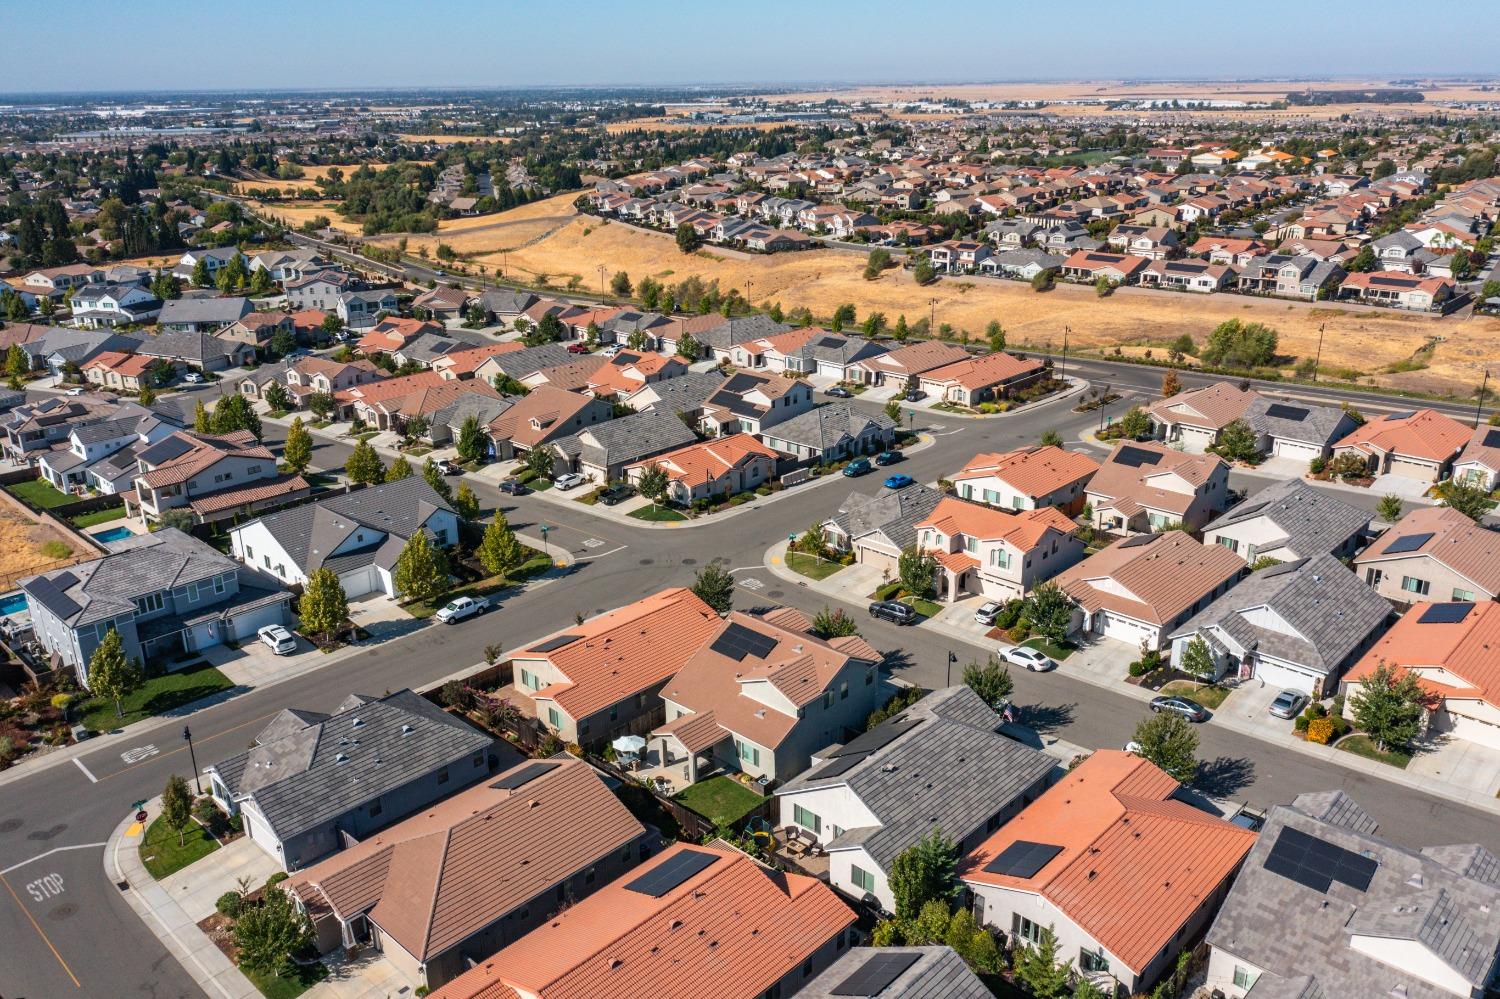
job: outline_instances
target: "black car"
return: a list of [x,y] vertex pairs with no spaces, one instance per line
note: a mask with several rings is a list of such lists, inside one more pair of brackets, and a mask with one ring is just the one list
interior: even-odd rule
[[520,496],[528,494],[530,490],[526,485],[513,478],[507,478],[499,483],[498,488],[500,492],[511,495]]
[[616,483],[600,491],[597,498],[599,502],[609,506],[613,506],[634,494],[634,490],[630,485],[623,483]]
[[926,392],[922,390],[913,388],[906,391],[904,395],[905,401],[912,402],[917,402],[926,397]]
[[895,601],[878,601],[870,604],[868,610],[869,616],[886,620],[898,625],[908,625],[915,624],[920,616],[911,606]]

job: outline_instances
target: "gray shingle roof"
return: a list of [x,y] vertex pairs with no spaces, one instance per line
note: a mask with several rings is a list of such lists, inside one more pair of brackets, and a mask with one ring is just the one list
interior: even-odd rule
[[[1337,552],[1350,537],[1366,529],[1372,516],[1325,491],[1318,490],[1297,478],[1279,482],[1251,496],[1209,524],[1204,530],[1204,534],[1263,517],[1279,530],[1280,543],[1301,555]],[[1272,550],[1272,541],[1257,542],[1258,550]]]
[[519,379],[543,369],[574,360],[574,356],[567,351],[566,345],[559,343],[548,343],[504,354],[495,355],[491,359],[505,374],[514,379]]
[[1330,445],[1345,436],[1354,426],[1354,422],[1343,409],[1335,407],[1307,405],[1300,403],[1282,403],[1258,394],[1247,408],[1244,418],[1253,429],[1272,438],[1319,445]]
[[649,391],[660,400],[649,408],[671,412],[692,414],[702,409],[703,405],[725,380],[723,375],[717,370],[703,371],[690,371],[681,376],[651,383],[641,388],[637,394]]
[[872,533],[881,533],[896,548],[903,549],[916,543],[915,525],[930,514],[943,497],[942,492],[923,485],[917,484],[901,490],[881,489],[873,494],[852,493],[832,521],[844,531],[852,542]]
[[813,448],[822,451],[832,448],[845,438],[857,439],[874,427],[883,433],[895,430],[895,422],[883,413],[868,414],[846,401],[819,406],[767,429],[763,435]]
[[820,974],[801,987],[796,994],[802,999],[833,999],[835,989],[857,972],[873,957],[880,955],[918,955],[918,959],[875,996],[879,999],[992,999],[993,994],[952,949],[946,946],[925,947],[853,947]]
[[[493,739],[449,715],[408,689],[376,699],[361,696],[346,700],[337,713],[326,718],[282,712],[259,736],[255,747],[212,766],[234,797],[251,797],[283,841],[323,824],[388,792],[458,761],[463,768],[471,755],[487,750]],[[464,786],[461,776],[454,787]],[[308,723],[298,728],[298,719]]]
[[239,297],[223,298],[181,298],[164,302],[158,321],[160,325],[185,323],[230,325],[251,312],[253,308],[247,298]]
[[159,357],[193,363],[202,364],[211,359],[226,357],[247,350],[247,345],[239,342],[223,339],[206,332],[163,332],[149,338],[141,344],[138,353],[144,356]]
[[576,436],[581,444],[579,453],[583,461],[603,467],[639,460],[694,443],[698,438],[675,413],[652,409],[589,427]]
[[766,315],[759,314],[750,316],[732,318],[694,337],[701,345],[719,349],[725,349],[737,345],[770,336],[793,329],[790,325],[776,322]]

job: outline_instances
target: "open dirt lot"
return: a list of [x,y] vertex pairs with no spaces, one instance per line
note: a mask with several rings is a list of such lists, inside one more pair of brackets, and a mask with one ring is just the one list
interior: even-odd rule
[[358,223],[345,219],[336,212],[337,202],[267,202],[259,200],[249,200],[245,203],[258,213],[277,220],[291,228],[298,228],[320,215],[328,218],[332,227],[341,231],[356,234],[362,231]]
[[[43,569],[57,568],[81,557],[74,543],[60,532],[24,518],[7,504],[0,508],[0,583],[8,587],[20,576]],[[60,559],[56,553],[43,552],[42,548],[50,542],[67,546],[70,554]]]
[[[891,322],[904,313],[910,322],[934,312],[937,321],[980,335],[991,318],[1001,321],[1015,346],[1061,344],[1064,326],[1071,327],[1070,342],[1081,347],[1162,345],[1186,331],[1201,340],[1216,324],[1231,318],[1263,322],[1280,331],[1282,353],[1302,359],[1316,352],[1320,325],[1327,324],[1322,359],[1326,371],[1338,366],[1359,371],[1378,383],[1423,390],[1470,391],[1480,382],[1484,362],[1500,356],[1500,319],[1435,319],[1420,316],[1223,295],[1201,296],[1126,288],[1101,301],[1091,286],[1060,286],[1050,293],[1037,294],[1025,283],[971,278],[944,279],[927,288],[916,285],[906,273],[892,270],[873,283],[862,280],[863,255],[828,249],[761,257],[708,247],[689,257],[679,252],[671,235],[650,233],[589,217],[577,217],[535,242],[508,253],[503,260],[510,275],[535,279],[545,274],[551,287],[564,287],[574,275],[591,288],[601,264],[610,273],[623,269],[636,281],[650,274],[669,284],[693,274],[739,291],[755,303],[778,301],[787,309],[805,306],[826,317],[841,303],[854,302],[861,317],[882,310]],[[1440,337],[1427,369],[1395,375],[1381,373],[1385,366],[1410,357],[1432,337]],[[561,216],[571,211],[571,195],[521,209]],[[499,269],[500,255],[472,255],[471,262]]]
[[[511,251],[543,238],[578,217],[571,203],[578,196],[574,193],[531,203],[506,212],[440,221],[437,234],[408,235],[408,252],[415,253],[424,245],[430,254],[435,253],[438,243],[446,243],[460,254],[477,256]],[[391,244],[400,239],[400,235],[383,235],[369,240],[376,244]]]
[[[331,164],[303,166],[304,177],[294,179],[282,179],[274,178],[262,181],[252,180],[236,184],[236,193],[242,193],[249,189],[260,190],[274,188],[286,193],[294,194],[306,190],[316,189],[318,180],[334,169],[339,169],[346,177],[364,164]],[[408,162],[417,165],[429,165],[432,161],[413,160]],[[369,164],[377,171],[384,169],[388,164]]]

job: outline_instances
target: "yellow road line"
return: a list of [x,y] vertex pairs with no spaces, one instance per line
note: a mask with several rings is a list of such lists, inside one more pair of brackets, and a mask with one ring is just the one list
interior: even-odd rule
[[3,884],[13,899],[59,963],[77,988],[81,988],[81,984],[50,939],[37,922],[3,874],[0,874],[0,884]]

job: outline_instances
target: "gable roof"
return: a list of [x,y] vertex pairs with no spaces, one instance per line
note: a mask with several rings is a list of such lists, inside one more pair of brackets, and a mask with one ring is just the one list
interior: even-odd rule
[[1069,535],[1077,526],[1069,517],[1051,506],[1022,511],[1007,511],[977,504],[950,496],[942,499],[928,516],[916,525],[919,530],[930,527],[951,538],[961,535],[984,541],[1004,541],[1023,552],[1029,551],[1039,545],[1049,530]]
[[775,425],[763,433],[762,437],[793,443],[821,451],[833,448],[846,439],[856,440],[873,429],[882,436],[895,429],[895,422],[884,413],[867,413],[846,400],[816,407]]
[[1263,518],[1277,530],[1278,536],[1256,542],[1258,550],[1265,551],[1284,546],[1303,556],[1338,550],[1350,537],[1363,531],[1370,524],[1371,514],[1348,503],[1326,491],[1317,489],[1300,479],[1288,479],[1277,482],[1240,503],[1203,528],[1205,538],[1213,532]]
[[511,399],[511,406],[493,418],[488,425],[490,435],[497,440],[509,440],[524,447],[532,447],[568,430],[568,425],[574,416],[595,402],[584,396],[551,386],[544,385],[536,388],[526,395]]
[[954,384],[972,392],[988,387],[1041,373],[1045,365],[1033,359],[1022,359],[1002,351],[978,357],[969,357],[922,373],[921,378],[925,381]]
[[671,480],[691,484],[718,478],[744,465],[753,457],[762,457],[774,463],[778,457],[777,453],[759,442],[754,436],[747,433],[739,433],[694,443],[649,459],[650,463],[659,464]]
[[[1244,562],[1221,545],[1204,546],[1180,530],[1156,535],[1143,535],[1118,541],[1091,557],[1063,571],[1053,580],[1068,596],[1090,613],[1103,608],[1158,625],[1168,624],[1202,598],[1244,571]],[[1095,580],[1110,580],[1111,586],[1093,585]]]
[[[1206,483],[1221,469],[1228,470],[1223,461],[1214,454],[1190,454],[1178,451],[1156,442],[1127,442],[1118,444],[1111,452],[1087,486],[1088,494],[1106,498],[1115,509],[1130,516],[1145,508],[1183,514],[1192,504],[1197,490]],[[1152,479],[1165,473],[1175,474],[1193,488],[1193,493],[1166,489],[1152,483]],[[1141,451],[1156,457],[1151,461],[1137,460]]]
[[1072,484],[1090,479],[1099,469],[1099,464],[1086,454],[1050,445],[1043,445],[1004,452],[975,454],[950,480],[958,483],[966,480],[995,477],[1017,491],[1036,499]]
[[650,457],[672,449],[694,443],[698,438],[675,413],[652,409],[583,428],[576,435],[582,461],[602,467],[608,467]]
[[920,484],[916,484],[900,490],[881,489],[872,494],[851,493],[831,521],[846,533],[852,542],[874,533],[882,533],[895,548],[904,549],[916,543],[916,523],[926,518],[944,497],[942,492]]
[[1409,512],[1354,559],[1361,566],[1393,560],[1429,557],[1492,594],[1500,594],[1500,533],[1477,524],[1459,511],[1440,507],[1419,507]]
[[[1477,699],[1500,708],[1500,604],[1489,601],[1473,604],[1416,603],[1369,650],[1348,674],[1350,683],[1357,683],[1371,675],[1381,663],[1413,671],[1428,691],[1440,698]],[[1452,608],[1437,620],[1423,620],[1432,607]]]
[[903,947],[854,947],[797,991],[798,999],[836,999],[847,996],[849,978],[864,970],[870,960],[916,958],[878,992],[871,994],[876,999],[992,999],[994,994],[953,950],[946,946]]
[[1336,443],[1337,448],[1355,448],[1369,454],[1385,452],[1439,462],[1449,459],[1465,446],[1471,435],[1470,428],[1456,420],[1432,409],[1423,409],[1412,412],[1387,414],[1367,422]]
[[1244,418],[1251,404],[1258,396],[1256,392],[1240,389],[1231,382],[1221,381],[1202,388],[1184,390],[1169,398],[1158,401],[1150,406],[1148,413],[1159,421],[1183,424],[1219,430],[1235,420]]

